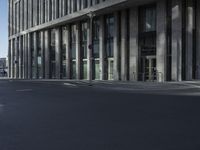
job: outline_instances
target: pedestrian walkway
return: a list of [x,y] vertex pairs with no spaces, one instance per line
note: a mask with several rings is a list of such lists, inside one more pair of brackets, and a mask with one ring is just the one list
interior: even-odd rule
[[74,87],[78,87],[82,86],[99,88],[121,90],[151,90],[149,91],[156,90],[160,90],[158,91],[165,90],[175,90],[188,89],[199,88],[200,90],[200,81],[194,81],[176,82],[165,82],[161,83],[155,82],[140,82],[122,81],[96,81],[78,80],[64,80],[44,79],[26,80],[12,80],[6,79],[10,81],[27,82],[44,83],[53,84],[62,85]]

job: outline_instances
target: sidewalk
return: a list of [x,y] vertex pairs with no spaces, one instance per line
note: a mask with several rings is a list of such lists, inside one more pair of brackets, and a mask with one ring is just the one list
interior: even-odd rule
[[175,90],[194,89],[200,89],[200,81],[193,81],[175,82],[165,82],[161,83],[155,82],[142,82],[124,81],[94,81],[78,80],[67,80],[45,79],[29,80],[11,79],[2,79],[4,80],[22,82],[29,82],[40,83],[44,83],[69,86],[77,87],[81,87],[85,86],[87,87],[104,88],[119,90],[150,90],[148,91],[157,90],[165,90],[163,91],[170,90]]

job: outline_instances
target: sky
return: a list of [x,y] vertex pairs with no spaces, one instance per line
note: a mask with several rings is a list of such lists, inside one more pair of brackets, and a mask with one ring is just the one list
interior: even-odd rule
[[0,59],[1,57],[5,57],[7,56],[8,44],[8,16],[7,18],[8,14],[7,5],[7,0],[0,0]]

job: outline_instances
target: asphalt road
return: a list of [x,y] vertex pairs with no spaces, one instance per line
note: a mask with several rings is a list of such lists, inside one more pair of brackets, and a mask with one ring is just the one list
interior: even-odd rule
[[147,94],[141,93],[140,94],[124,91],[108,90],[100,88],[86,87],[83,86],[79,87],[42,83],[16,82],[0,81],[0,150],[200,150],[200,97],[184,96]]

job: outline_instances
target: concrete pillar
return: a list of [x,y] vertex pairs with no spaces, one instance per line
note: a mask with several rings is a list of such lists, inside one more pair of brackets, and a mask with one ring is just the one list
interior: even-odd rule
[[19,77],[19,51],[18,42],[18,38],[15,38],[15,60],[14,58],[15,64],[15,76],[14,74],[15,78],[17,78]]
[[15,13],[16,6],[14,0],[13,3],[13,12],[12,16],[13,20],[13,34],[16,34],[16,18],[15,20],[16,16],[16,11]]
[[17,5],[17,9],[16,7],[17,11],[17,15],[16,13],[17,20],[16,24],[17,28],[16,26],[17,30],[17,33],[19,33],[20,29],[20,3],[18,1]]
[[81,6],[80,3],[81,5],[81,0],[77,0],[77,11],[81,10]]
[[11,40],[9,40],[8,47],[8,76],[10,79],[11,75]]
[[116,12],[114,14],[114,21],[115,19],[114,24],[115,24],[114,27],[114,52],[113,50],[114,56],[114,62],[113,75],[113,79],[115,80],[119,80],[120,73],[118,72],[120,72],[119,69],[120,62],[119,59],[119,49],[120,45],[119,38],[119,23],[120,25],[119,18],[119,14],[120,13]]
[[34,63],[34,67],[33,71],[34,69],[34,75],[33,73],[35,79],[36,78],[37,80],[38,76],[38,47],[37,36],[37,32],[34,32],[33,35],[33,40],[34,54],[34,61],[33,59]]
[[54,5],[55,9],[55,19],[59,17],[59,8],[58,4],[59,0],[55,0],[55,7]]
[[25,35],[22,36],[23,40],[23,46],[22,44],[23,48],[23,69],[22,67],[23,71],[23,76],[22,74],[23,77],[21,78],[25,79],[26,75],[26,71],[25,66],[26,68],[25,64],[26,58],[25,59],[26,53],[26,49],[25,48],[26,44],[25,40],[26,42],[25,38]]
[[139,55],[138,50],[139,52],[138,47],[138,8],[136,7],[130,9],[130,24],[129,28],[130,32],[130,42],[129,40],[130,46],[130,57],[129,55],[130,63],[129,61],[130,65],[129,71],[130,69],[129,77],[131,81],[137,81],[138,79],[138,63]]
[[79,81],[81,78],[81,68],[80,70],[81,66],[81,61],[80,57],[81,59],[80,48],[80,23],[77,23],[76,28],[76,76]]
[[24,0],[24,29],[27,29],[28,27],[28,0]]
[[59,18],[63,16],[63,0],[59,0],[58,3],[59,1],[58,10],[58,16]]
[[[87,70],[88,80],[92,80],[92,64],[93,60],[92,55],[92,49],[89,48],[89,45],[92,45],[92,32],[93,34],[92,27],[93,24],[91,23],[93,22],[92,20],[93,20],[94,19],[88,21],[87,36],[87,57],[88,61]],[[91,21],[92,22],[89,22]]]
[[28,0],[28,5],[29,3],[28,8],[28,15],[29,13],[28,17],[29,15],[28,19],[29,27],[30,29],[33,25],[33,0]]
[[61,30],[59,27],[57,30],[56,28],[55,35],[55,49],[56,53],[55,51],[56,57],[55,55],[56,59],[55,57],[56,61],[56,78],[59,79],[61,78],[61,73],[60,75],[61,71],[61,47],[62,49],[61,44]]
[[26,33],[24,36],[24,72],[23,70],[24,74],[24,79],[27,79],[28,77],[28,46],[27,48],[28,44],[28,40],[27,37],[28,37]]
[[187,1],[186,14],[186,80],[192,80],[193,78],[193,56],[194,44],[193,46],[194,35],[193,30],[194,32],[194,26],[195,20],[194,22],[195,15],[194,17],[195,13],[194,7],[193,0],[189,0]]
[[39,25],[38,24],[38,16],[39,18],[38,12],[38,8],[39,2],[38,1],[40,0],[34,0],[33,7],[32,5],[33,9],[33,26]]
[[24,0],[21,0],[20,3],[20,31],[23,31],[24,27],[23,29],[24,17]]
[[44,32],[42,31],[40,31],[41,36],[40,37],[41,51],[41,73],[42,71],[41,75],[42,73],[42,78],[45,78],[45,52],[44,41],[45,43],[44,36]]
[[28,33],[27,38],[27,42],[28,46],[27,44],[28,56],[28,79],[31,79],[32,77],[32,47],[31,49],[32,42],[31,33]]
[[167,19],[166,10],[166,0],[158,0],[157,3],[157,31],[156,29],[157,33],[156,32],[157,36],[157,54],[156,53],[157,61],[157,65],[158,79],[156,79],[160,82],[166,81],[166,64],[167,46],[167,36],[166,34],[167,30],[166,17]]
[[75,10],[74,0],[71,0],[71,12],[72,14]]
[[66,43],[66,78],[69,79],[70,79],[70,72],[71,68],[70,70],[71,65],[70,62],[71,64],[70,51],[70,26],[68,26],[70,25],[66,26],[66,33],[65,37]]
[[13,39],[11,39],[10,42],[10,57],[11,55],[10,60],[10,77],[13,78],[14,67],[13,66],[14,63],[13,58]]
[[84,5],[85,1],[83,0],[81,0],[81,9],[84,9]]
[[90,7],[92,3],[91,4],[91,0],[87,0],[88,7]]
[[175,81],[182,81],[182,1],[180,0],[173,0],[172,3],[172,80]]
[[44,31],[44,37],[45,41],[44,39],[45,47],[45,78],[48,79],[50,78],[50,34],[49,30],[45,30],[47,31]]
[[8,0],[10,1],[9,4],[9,27],[10,31],[9,29],[9,35],[12,35],[13,33],[13,18],[12,20],[13,16],[13,1],[12,0]]
[[44,1],[46,0],[41,0],[40,12],[39,17],[40,15],[40,22],[41,24],[44,23],[45,13],[44,15],[45,8],[44,10],[45,6],[44,8]]
[[71,14],[71,1],[73,0],[68,0],[68,7],[67,11],[68,9],[68,14]]
[[100,44],[99,42],[100,50],[100,80],[104,80],[105,78],[105,65],[104,67],[105,63],[105,37],[104,39],[105,35],[105,25],[104,16],[101,16],[100,19],[100,28],[99,32],[100,36],[99,38],[100,42],[99,40]]
[[127,26],[128,22],[127,19],[127,11],[125,10],[121,12],[121,80],[126,81],[128,76],[128,68],[127,68],[128,66],[127,61],[128,63],[127,59],[128,55],[127,57],[128,53],[128,43],[127,34],[128,36],[127,32],[128,32]]
[[67,13],[67,0],[63,0],[62,6],[63,4],[62,13],[64,17]]
[[22,61],[23,59],[22,56],[23,58],[22,53],[23,53],[22,50],[23,50],[22,47],[22,38],[20,35],[19,40],[19,57],[18,61],[19,65],[19,77],[21,80],[22,76]]
[[197,40],[196,45],[196,78],[199,79],[200,79],[200,58],[199,60],[200,56],[200,42],[197,41],[200,39],[200,1],[198,0],[197,0],[197,4],[196,11],[197,15],[196,13],[196,40],[197,38],[196,42]]
[[45,8],[44,12],[45,16],[44,14],[45,18],[44,20],[46,20],[43,22],[48,22],[48,0],[44,0],[45,2],[44,6]]

